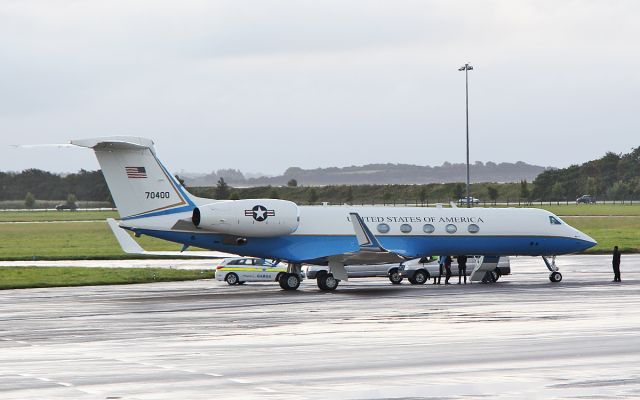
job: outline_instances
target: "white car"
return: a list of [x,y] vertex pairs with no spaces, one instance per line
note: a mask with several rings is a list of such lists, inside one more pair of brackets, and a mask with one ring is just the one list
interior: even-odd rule
[[[423,284],[432,277],[437,277],[439,273],[438,257],[431,256],[407,261],[399,265],[399,272],[401,276],[408,279],[411,284]],[[497,257],[485,256],[483,261],[485,265],[490,265],[493,269],[486,274],[482,281],[485,282],[496,282],[501,276],[510,274],[510,261],[509,257]],[[474,268],[474,263],[473,256],[469,256],[467,263],[466,274],[470,275]],[[452,277],[458,277],[458,265],[454,257],[454,262],[452,262],[451,269]]]
[[216,267],[215,275],[215,279],[219,281],[226,281],[229,285],[244,284],[245,282],[278,281],[281,275],[287,272],[287,266],[282,264],[275,264],[272,262],[264,259],[244,257],[226,258]]
[[[478,205],[480,204],[480,200],[476,198],[472,197],[469,197],[469,203],[476,205]],[[466,205],[467,203],[467,198],[465,197],[458,199],[458,204],[461,205]]]
[[[403,279],[398,272],[399,264],[375,264],[373,265],[346,265],[345,269],[349,278],[380,277],[387,277],[393,285],[401,283]],[[329,268],[325,266],[310,265],[306,267],[306,277],[309,279],[317,279],[319,272],[328,272]]]

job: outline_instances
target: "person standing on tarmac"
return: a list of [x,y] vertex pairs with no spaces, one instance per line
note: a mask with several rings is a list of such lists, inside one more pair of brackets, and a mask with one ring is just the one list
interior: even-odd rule
[[439,273],[437,277],[435,275],[433,279],[433,284],[440,284],[441,276],[443,275],[443,271],[445,260],[445,256],[439,256],[438,262],[439,266]]
[[458,269],[458,276],[459,280],[458,284],[461,284],[462,277],[464,276],[464,284],[466,285],[467,281],[466,268],[467,256],[465,255],[459,255],[458,257],[457,255]]
[[446,256],[444,261],[445,273],[446,273],[445,284],[450,284],[449,281],[450,278],[452,274],[451,273],[452,256]]
[[614,249],[613,254],[612,263],[614,274],[614,278],[613,282],[621,282],[620,273],[620,266],[621,254],[618,249],[618,246],[615,246]]

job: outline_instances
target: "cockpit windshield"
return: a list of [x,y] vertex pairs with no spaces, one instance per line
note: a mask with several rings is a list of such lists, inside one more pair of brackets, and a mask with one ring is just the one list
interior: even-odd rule
[[561,225],[562,223],[559,219],[553,216],[549,216],[549,218],[550,224],[555,225]]

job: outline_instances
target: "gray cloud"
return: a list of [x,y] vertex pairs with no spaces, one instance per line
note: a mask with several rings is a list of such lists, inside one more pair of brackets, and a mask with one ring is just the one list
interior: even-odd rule
[[635,22],[640,14],[637,2],[575,1],[347,1],[188,1],[179,3],[150,1],[11,1],[0,4],[0,143],[1,171],[32,167],[65,171],[97,167],[82,150],[17,150],[6,146],[11,143],[63,142],[71,138],[121,134],[141,135],[154,139],[170,168],[205,172],[221,168],[279,173],[289,166],[311,167],[386,162],[437,164],[464,161],[464,79],[457,67],[469,59],[476,66],[470,77],[472,160],[518,161],[560,166],[586,161],[609,150],[623,152],[637,145],[638,88],[636,42],[640,29]]

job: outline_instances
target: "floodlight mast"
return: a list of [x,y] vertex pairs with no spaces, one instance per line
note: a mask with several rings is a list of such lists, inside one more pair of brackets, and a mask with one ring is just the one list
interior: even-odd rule
[[469,152],[469,118],[468,95],[468,71],[473,70],[473,66],[469,63],[467,63],[457,70],[459,71],[465,71],[465,78],[466,118],[466,198],[467,208],[471,208],[470,189],[470,175]]

